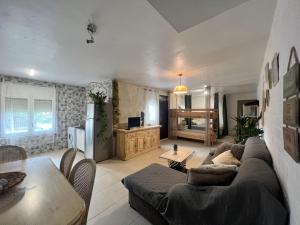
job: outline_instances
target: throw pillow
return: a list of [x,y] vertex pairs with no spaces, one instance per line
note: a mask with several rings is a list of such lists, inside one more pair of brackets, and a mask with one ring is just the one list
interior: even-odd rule
[[187,183],[193,185],[211,186],[212,185],[228,185],[231,183],[237,172],[237,167],[233,165],[216,165],[212,164],[210,165],[202,166],[198,168],[192,168],[188,170],[187,177]]
[[231,149],[231,146],[234,144],[225,142],[223,143],[217,147],[215,151],[214,156],[215,157],[221,154],[229,149]]
[[224,152],[216,157],[212,160],[214,164],[219,165],[219,164],[232,165],[240,166],[241,163],[240,162],[237,158],[235,158],[231,152],[231,150],[228,150]]
[[243,145],[237,144],[233,144],[231,147],[231,152],[233,155],[233,156],[239,160],[241,160],[242,156],[243,155],[245,146]]

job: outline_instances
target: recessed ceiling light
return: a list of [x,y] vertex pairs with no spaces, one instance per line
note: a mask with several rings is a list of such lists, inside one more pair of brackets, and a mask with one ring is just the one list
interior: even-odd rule
[[28,73],[30,77],[31,76],[34,76],[36,73],[37,72],[33,69],[29,69]]

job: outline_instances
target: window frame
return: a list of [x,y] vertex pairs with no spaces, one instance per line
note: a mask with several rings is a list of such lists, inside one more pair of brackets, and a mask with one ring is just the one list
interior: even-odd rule
[[[56,122],[55,113],[55,108],[52,106],[56,103],[53,102],[53,100],[37,98],[33,98],[35,99],[32,99],[32,119],[30,120],[31,124],[31,129],[32,129],[31,133],[35,134],[46,133],[54,133],[55,129],[55,120]],[[35,123],[35,115],[34,115],[36,111],[35,110],[35,100],[46,101],[51,101],[52,115],[52,128],[48,130],[36,131],[35,128],[36,128]]]
[[[3,120],[1,121],[3,125],[3,132],[5,136],[20,135],[25,134],[30,132],[30,117],[29,106],[29,102],[28,98],[20,98],[8,97],[4,97],[4,104],[3,115],[2,113],[3,117]],[[27,108],[26,106],[27,110],[28,116],[27,131],[19,132],[6,132],[6,101],[8,99],[22,99],[27,101]]]
[[[56,113],[56,92],[55,87],[46,87],[38,86],[30,84],[22,84],[7,82],[2,82],[1,85],[1,125],[0,123],[1,129],[1,136],[6,137],[10,137],[14,136],[15,137],[28,136],[50,134],[56,134],[56,120],[57,122]],[[5,98],[16,98],[27,99],[28,103],[27,108],[29,115],[28,131],[24,132],[6,133],[5,130],[6,117],[5,116]],[[34,112],[35,114],[34,101],[36,100],[48,100],[52,101],[52,129],[49,130],[35,131],[34,120]]]

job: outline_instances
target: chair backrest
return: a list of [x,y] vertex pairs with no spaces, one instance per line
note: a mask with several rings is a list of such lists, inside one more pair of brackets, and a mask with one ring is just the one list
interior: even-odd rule
[[69,179],[70,182],[73,186],[75,190],[82,198],[85,202],[86,210],[85,215],[84,215],[82,220],[82,224],[86,224],[88,213],[91,197],[94,184],[95,175],[96,171],[96,164],[94,160],[90,159],[84,159],[80,161],[73,167]]
[[76,155],[76,151],[72,148],[70,149],[68,149],[63,155],[60,164],[60,170],[67,179],[69,178],[70,173],[72,166],[73,163]]
[[26,151],[22,147],[11,145],[4,145],[0,146],[0,163],[10,162],[19,160],[23,160],[27,159]]

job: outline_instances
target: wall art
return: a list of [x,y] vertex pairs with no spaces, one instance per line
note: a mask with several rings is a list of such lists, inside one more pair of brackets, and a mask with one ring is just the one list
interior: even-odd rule
[[298,129],[294,129],[285,127],[283,127],[284,146],[285,151],[297,162],[299,162],[300,161],[299,154],[299,136]]
[[[297,55],[297,53],[295,48],[294,46],[291,50],[290,57],[288,65],[288,72],[284,75],[283,84],[283,94],[284,98],[287,98],[292,96],[298,94],[299,90],[299,68],[300,70],[299,61]],[[294,56],[295,62],[295,63],[291,68],[291,61],[293,56]]]
[[270,100],[270,93],[268,88],[266,91],[266,106],[269,106]]
[[299,100],[297,97],[293,97],[295,98],[287,99],[283,104],[283,120],[284,124],[295,127],[298,126],[299,120]]
[[[283,97],[286,99],[283,102],[283,121],[286,127],[283,127],[284,147],[285,151],[297,162],[300,162],[299,143],[299,96],[299,74],[300,76],[299,67],[299,62],[297,54],[295,47],[292,47],[290,54],[288,65],[288,72],[284,75],[283,84]],[[293,66],[291,66],[291,62],[293,57],[295,62]]]
[[269,62],[267,62],[265,66],[265,82],[268,83],[269,81],[270,68],[269,67]]
[[273,87],[275,87],[279,81],[279,53],[275,53],[274,57],[272,61],[272,77]]

